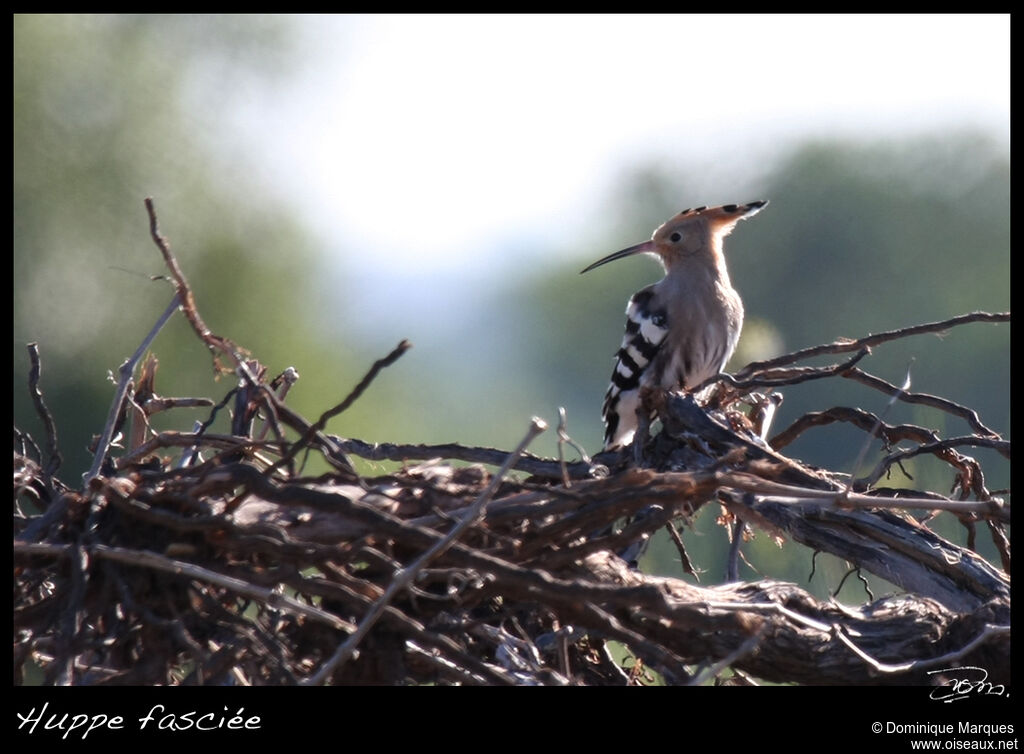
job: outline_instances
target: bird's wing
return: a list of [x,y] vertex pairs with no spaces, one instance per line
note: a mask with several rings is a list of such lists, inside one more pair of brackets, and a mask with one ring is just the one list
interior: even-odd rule
[[636,411],[640,404],[639,391],[641,384],[650,384],[650,375],[644,380],[645,371],[658,354],[668,332],[667,312],[655,303],[655,285],[640,290],[631,298],[626,310],[627,318],[625,331],[621,345],[616,355],[616,363],[602,409],[605,426],[605,448],[625,445],[630,442],[637,427]]

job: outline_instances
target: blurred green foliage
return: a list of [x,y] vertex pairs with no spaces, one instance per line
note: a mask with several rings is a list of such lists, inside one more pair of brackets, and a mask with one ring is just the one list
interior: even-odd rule
[[[248,348],[275,374],[290,365],[311,375],[293,397],[298,405],[312,413],[324,409],[314,390],[338,380],[350,385],[366,364],[366,356],[342,340],[328,356],[319,355],[317,308],[309,306],[309,282],[315,261],[309,236],[259,182],[259,164],[238,163],[213,134],[222,132],[232,104],[248,97],[269,96],[296,56],[288,22],[274,17],[164,16],[21,16],[15,16],[14,152],[14,411],[16,424],[43,440],[26,388],[28,365],[25,342],[39,342],[43,369],[42,388],[56,420],[65,464],[60,474],[73,485],[89,465],[88,440],[101,431],[113,392],[105,376],[131,354],[174,295],[169,284],[149,278],[167,273],[150,236],[142,198],[153,195],[161,225],[195,291],[202,315],[213,330]],[[156,386],[163,395],[223,396],[234,380],[214,381],[210,357],[181,317],[174,318],[153,345],[161,363]],[[196,410],[157,420],[185,430],[206,413]]]
[[[27,394],[25,342],[38,341],[43,359],[43,389],[56,421],[66,464],[59,475],[73,485],[88,465],[87,440],[101,430],[113,389],[104,376],[132,352],[173,295],[168,284],[148,279],[165,271],[149,236],[142,198],[153,195],[164,230],[197,294],[200,309],[210,328],[249,349],[275,374],[291,364],[303,375],[288,402],[311,420],[341,400],[375,358],[386,354],[405,333],[365,341],[325,324],[357,318],[345,295],[360,283],[329,275],[312,239],[259,179],[258,160],[237,160],[212,137],[239,98],[270,96],[301,60],[286,19],[273,17],[111,16],[15,16],[14,423],[43,440]],[[653,261],[629,260],[580,277],[577,271],[601,255],[640,241],[681,207],[769,198],[769,209],[739,226],[726,245],[733,281],[745,301],[748,322],[733,365],[816,344],[950,317],[973,310],[1004,311],[1009,308],[1009,158],[1003,149],[974,133],[898,142],[857,143],[821,141],[794,148],[759,168],[755,183],[698,196],[686,183],[651,164],[623,177],[621,193],[612,199],[600,245],[552,251],[550,262],[492,282],[485,311],[455,326],[445,324],[431,348],[416,348],[386,371],[352,410],[331,423],[329,431],[374,441],[515,445],[533,413],[555,422],[557,406],[567,406],[570,434],[594,452],[601,445],[600,410],[629,295],[661,274]],[[974,408],[987,425],[1009,437],[1009,326],[972,324],[943,336],[923,336],[879,346],[862,367],[898,385],[910,368],[914,391],[936,394]],[[209,354],[177,316],[152,348],[162,361],[156,387],[164,394],[223,397],[233,380],[214,381]],[[862,386],[834,379],[789,388],[775,425],[779,431],[805,412],[843,404],[883,412],[887,398]],[[834,426],[811,430],[785,452],[812,464],[851,472],[864,433]],[[720,580],[725,536],[710,505],[686,537],[693,559]],[[753,563],[773,575],[805,582],[811,558],[794,558],[761,534],[746,550]],[[964,422],[932,409],[896,404],[886,420],[919,424],[950,436],[970,433]],[[923,458],[905,465],[914,480],[893,477],[888,483],[947,492],[953,475],[939,463]],[[990,489],[1009,486],[1008,463],[979,449]],[[207,414],[197,410],[161,418],[157,425],[185,429]],[[818,559],[823,591],[835,587],[844,566]],[[652,547],[655,568],[678,574],[669,544]],[[409,322],[439,317],[409,304]],[[937,525],[948,536],[965,541],[952,520]],[[533,450],[554,454],[553,431]]]

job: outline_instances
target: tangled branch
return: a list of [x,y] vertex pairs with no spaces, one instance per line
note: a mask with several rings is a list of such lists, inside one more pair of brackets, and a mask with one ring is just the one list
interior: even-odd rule
[[[26,433],[15,430],[15,672],[37,667],[46,684],[270,684],[441,683],[479,685],[628,685],[655,671],[670,684],[768,681],[813,684],[928,684],[933,670],[954,659],[988,668],[995,683],[1009,682],[1009,505],[986,488],[980,464],[964,452],[984,446],[1009,459],[1010,445],[973,416],[972,435],[948,438],[914,425],[891,425],[859,408],[835,407],[803,416],[766,444],[767,420],[778,400],[749,391],[857,374],[872,345],[974,322],[1008,322],[1009,315],[980,313],[817,347],[747,367],[721,383],[714,410],[677,393],[659,396],[662,429],[643,450],[643,467],[631,465],[632,451],[587,456],[559,422],[559,458],[547,459],[525,452],[537,423],[514,451],[458,445],[372,444],[326,434],[326,422],[366,395],[376,376],[409,348],[406,341],[374,364],[348,396],[310,423],[284,403],[294,369],[268,381],[265,368],[233,342],[210,332],[147,199],[151,232],[177,289],[168,314],[180,307],[196,334],[215,354],[226,357],[239,381],[193,431],[138,431],[118,455],[107,436],[136,414],[125,407],[172,410],[181,403],[157,396],[155,361],[133,382],[140,350],[123,367],[93,468],[77,490],[59,484],[56,435],[48,427],[45,453]],[[696,573],[674,521],[689,521],[708,501],[721,503],[738,552],[745,524],[838,557],[904,590],[855,608],[816,598],[797,585],[768,580],[706,585],[639,572],[617,554],[667,527],[690,575]],[[805,466],[779,452],[801,434],[830,422],[846,422],[885,442],[886,455],[861,479]],[[932,455],[950,467],[956,496],[876,486],[889,469],[921,453]],[[987,525],[1002,559],[1002,569],[935,533],[913,515],[938,511]],[[403,462],[401,468],[375,477],[360,475],[348,456]],[[299,477],[294,461],[300,453],[320,456],[333,471],[315,479]],[[853,353],[853,358],[830,367],[794,367],[802,359],[827,353]],[[36,356],[29,382],[40,416],[46,417]],[[230,434],[207,432],[218,411],[232,411]],[[973,411],[936,398],[932,404],[968,417]],[[580,461],[562,458],[564,444],[577,449]],[[612,646],[623,647],[630,661],[617,659]]]

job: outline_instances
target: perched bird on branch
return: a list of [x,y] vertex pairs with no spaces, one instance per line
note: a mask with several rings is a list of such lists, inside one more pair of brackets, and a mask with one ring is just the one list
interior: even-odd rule
[[731,284],[722,248],[723,240],[739,220],[754,215],[769,202],[757,201],[742,205],[733,204],[684,210],[654,231],[651,240],[608,255],[582,270],[581,274],[607,263],[643,252],[657,255],[665,269],[665,278],[633,295],[628,304],[626,328],[602,410],[605,427],[605,449],[627,446],[640,428],[642,440],[653,417],[641,394],[645,388],[683,389],[690,391],[721,372],[736,347],[742,327],[744,311],[741,299]]

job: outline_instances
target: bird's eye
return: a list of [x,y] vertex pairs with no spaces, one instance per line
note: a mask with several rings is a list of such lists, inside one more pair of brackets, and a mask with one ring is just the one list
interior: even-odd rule
[[675,243],[680,241],[682,237],[680,233],[678,232],[673,232],[670,236],[670,240]]

